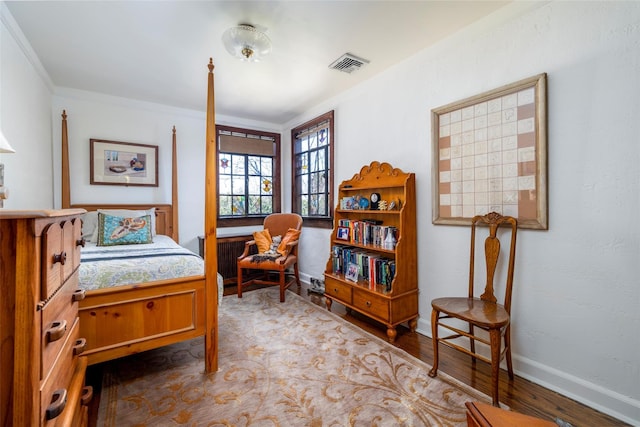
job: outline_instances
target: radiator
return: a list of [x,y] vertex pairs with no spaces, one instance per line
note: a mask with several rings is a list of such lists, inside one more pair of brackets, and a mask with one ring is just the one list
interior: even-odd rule
[[[223,276],[225,285],[230,284],[235,284],[237,276],[237,258],[241,255],[244,250],[245,242],[254,238],[252,235],[243,235],[241,236],[234,236],[217,238],[217,254],[218,272]],[[199,255],[204,258],[204,236],[199,236]],[[257,254],[257,248],[254,244],[250,250],[250,254]]]
[[[245,242],[252,239],[253,235],[246,235],[244,236],[223,237],[217,238],[217,253],[218,271],[223,276],[225,284],[235,283],[237,275],[237,258],[241,255],[244,250]],[[250,253],[256,253],[255,245]]]

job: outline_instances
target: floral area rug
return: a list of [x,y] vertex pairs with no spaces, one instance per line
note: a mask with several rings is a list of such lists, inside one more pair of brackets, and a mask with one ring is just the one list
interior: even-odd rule
[[287,290],[286,303],[279,303],[279,289],[272,287],[244,293],[242,299],[232,296],[225,297],[219,311],[219,372],[208,374],[204,372],[203,337],[105,363],[97,426],[395,426],[466,426],[464,402],[473,400],[491,403],[488,397],[440,372],[437,378],[428,377],[428,365],[320,307]]

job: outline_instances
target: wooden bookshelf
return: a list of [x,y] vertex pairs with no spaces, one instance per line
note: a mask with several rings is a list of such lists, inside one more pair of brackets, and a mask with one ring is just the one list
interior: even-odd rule
[[[349,310],[355,310],[386,325],[388,341],[393,342],[397,334],[396,326],[406,321],[413,332],[417,326],[418,310],[417,258],[416,206],[415,199],[415,173],[406,173],[388,164],[375,161],[363,167],[359,173],[339,185],[333,230],[330,245],[331,253],[325,269],[325,292],[327,309],[331,310],[331,305],[335,301],[343,305]],[[386,201],[387,209],[372,209],[371,197],[373,193],[379,194],[379,204]],[[359,277],[349,279],[346,274],[351,263],[358,265]],[[348,240],[338,238],[340,227],[349,227]],[[386,233],[394,229],[395,245],[385,241]]]

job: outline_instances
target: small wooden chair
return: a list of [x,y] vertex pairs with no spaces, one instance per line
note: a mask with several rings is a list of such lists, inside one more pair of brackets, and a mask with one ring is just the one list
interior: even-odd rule
[[[476,358],[490,364],[492,369],[491,388],[492,402],[494,406],[499,406],[498,390],[500,361],[506,356],[508,374],[510,379],[514,378],[512,366],[510,339],[510,322],[512,289],[514,270],[517,227],[517,222],[515,218],[493,212],[486,215],[472,217],[471,228],[470,269],[469,278],[468,297],[446,297],[433,299],[431,321],[434,352],[433,366],[429,373],[430,377],[436,377],[438,368],[438,348],[440,343],[470,355],[474,363]],[[496,233],[501,225],[510,226],[510,242],[506,278],[506,284],[503,304],[498,304],[494,292],[494,278],[500,252],[500,241]],[[476,243],[476,226],[479,224],[487,225],[488,235],[484,242],[484,252],[486,264],[486,285],[480,298],[474,297],[474,266]],[[475,340],[490,346],[490,358],[478,354],[475,349]],[[451,341],[462,337],[470,338],[470,349],[468,349]],[[455,320],[467,322],[469,326],[468,332],[454,326]],[[438,336],[438,327],[449,329],[455,333],[444,337]],[[474,327],[488,332],[488,341],[485,333],[482,337],[475,335]],[[505,346],[501,350],[503,337]]]
[[[242,298],[243,288],[253,284],[276,285],[280,287],[280,302],[285,302],[285,291],[295,282],[300,287],[299,273],[297,261],[298,245],[298,240],[286,243],[286,255],[281,255],[267,260],[261,253],[250,255],[250,248],[257,243],[255,239],[246,242],[244,251],[237,260],[237,297]],[[264,230],[268,230],[271,237],[278,236],[285,237],[289,229],[301,230],[303,221],[300,215],[293,213],[275,213],[267,216],[264,221]],[[264,270],[263,279],[252,279],[243,283],[243,270]],[[293,267],[294,276],[291,280],[286,279],[287,271],[289,267]],[[278,280],[270,280],[270,274],[278,274]]]

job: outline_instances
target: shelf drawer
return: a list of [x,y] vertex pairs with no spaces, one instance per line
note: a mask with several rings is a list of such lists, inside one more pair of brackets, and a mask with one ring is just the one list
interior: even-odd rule
[[386,322],[388,322],[390,317],[390,303],[388,299],[359,289],[353,289],[353,305],[356,309],[360,310]]
[[335,298],[347,304],[352,304],[352,286],[343,283],[337,280],[330,277],[325,276],[325,294]]

